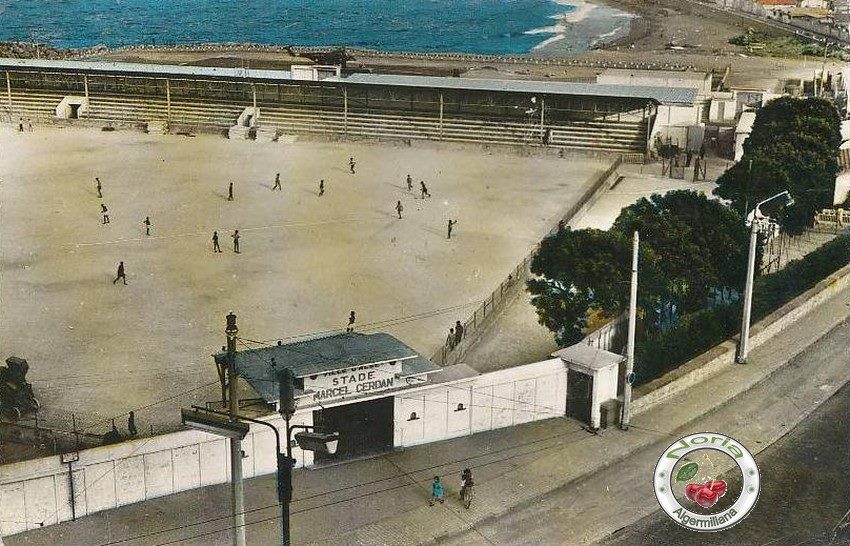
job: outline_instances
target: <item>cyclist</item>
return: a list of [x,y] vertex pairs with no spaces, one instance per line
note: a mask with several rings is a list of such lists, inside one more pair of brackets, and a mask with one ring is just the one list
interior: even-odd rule
[[474,482],[471,470],[467,468],[463,470],[461,477],[461,486],[460,497],[464,500],[467,490],[471,490],[474,485]]

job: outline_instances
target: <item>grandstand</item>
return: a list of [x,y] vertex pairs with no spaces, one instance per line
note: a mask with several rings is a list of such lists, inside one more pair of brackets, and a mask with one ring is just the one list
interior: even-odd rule
[[657,110],[660,105],[690,106],[697,96],[694,89],[577,83],[365,74],[336,75],[310,80],[288,71],[27,59],[0,59],[0,68],[5,72],[6,92],[0,103],[11,121],[19,117],[58,120],[88,119],[93,121],[134,123],[163,122],[173,131],[223,131],[241,125],[247,137],[259,129],[276,134],[301,134],[343,138],[412,139],[515,145],[531,145],[621,153],[645,153]]

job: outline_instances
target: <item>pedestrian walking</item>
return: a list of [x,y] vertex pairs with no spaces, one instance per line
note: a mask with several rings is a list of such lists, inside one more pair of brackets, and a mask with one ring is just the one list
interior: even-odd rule
[[228,188],[228,196],[227,200],[229,201],[233,201],[234,200],[233,193],[233,182],[230,182]]
[[421,198],[424,199],[427,197],[430,198],[431,196],[424,182],[425,181],[420,181],[420,188]]
[[454,348],[455,344],[456,337],[455,333],[454,328],[450,328],[450,330],[446,340],[446,345],[450,350]]
[[455,342],[456,346],[458,343],[459,345],[462,340],[464,332],[464,328],[460,321],[456,321],[455,330],[455,334],[456,338]]
[[457,223],[457,220],[453,220],[449,219],[448,221],[447,232],[447,239],[451,239],[453,228]]
[[24,131],[24,129],[23,118],[19,118],[19,122],[18,127],[19,132],[23,133]]
[[31,132],[33,131],[33,127],[32,123],[30,119],[27,119],[28,129],[29,132]]
[[96,178],[96,183],[97,193],[99,198],[102,198],[102,186],[101,182],[97,176]]
[[275,178],[274,187],[273,185],[272,191],[277,190],[283,191],[282,190],[280,179],[280,173],[277,173]]
[[105,204],[101,203],[101,209],[103,218],[102,220],[102,224],[105,224],[110,223],[109,215],[108,214],[108,210]]
[[128,418],[128,424],[127,424],[129,435],[133,437],[137,436],[138,432],[135,422],[134,412],[130,410]]
[[149,217],[147,215],[143,223],[145,226],[146,235],[150,237],[150,233],[151,223]]
[[323,196],[325,190],[324,183],[324,179],[320,180],[318,196],[320,197]]
[[440,476],[435,476],[432,482],[431,493],[431,498],[429,502],[429,506],[434,506],[435,502],[444,503],[444,489],[439,477]]
[[566,227],[565,221],[562,219],[560,220],[559,220],[557,225],[558,231],[559,233],[564,231],[564,230]]
[[219,235],[218,237],[217,231],[214,231],[212,238],[213,245],[214,249],[214,253],[221,253],[222,251],[219,244]]
[[412,192],[413,185],[413,181],[411,175],[407,174],[406,180],[408,192]]
[[239,243],[240,237],[238,229],[236,230],[235,230],[232,236],[233,240],[233,249],[234,253],[240,253],[240,248]]
[[348,320],[348,324],[346,328],[346,332],[353,332],[356,319],[355,311],[353,309],[350,313]]
[[399,199],[395,208],[395,209],[397,212],[399,220],[400,219],[402,219],[402,215],[403,207]]
[[120,278],[125,286],[127,284],[124,263],[125,262],[121,261],[118,266],[117,271],[117,277],[112,281],[114,285]]
[[350,172],[352,175],[355,174],[355,169],[356,163],[353,157],[350,157],[349,164]]

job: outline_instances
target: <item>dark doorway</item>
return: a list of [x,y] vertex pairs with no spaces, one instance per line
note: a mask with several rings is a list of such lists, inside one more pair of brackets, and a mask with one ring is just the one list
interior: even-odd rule
[[315,452],[315,462],[319,463],[324,461],[345,459],[385,451],[393,447],[394,414],[394,398],[388,397],[379,399],[313,411],[314,425],[321,430],[338,432],[340,437],[337,453],[332,456]]
[[70,110],[69,119],[78,119],[79,117],[79,110],[81,105],[79,104],[70,104]]
[[590,420],[592,400],[593,380],[592,376],[587,375],[571,369],[568,370],[567,385],[567,400],[566,407],[567,415],[571,416],[585,423],[590,424]]

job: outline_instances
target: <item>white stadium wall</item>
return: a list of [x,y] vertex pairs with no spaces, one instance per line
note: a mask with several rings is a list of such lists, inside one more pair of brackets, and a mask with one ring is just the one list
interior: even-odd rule
[[[229,481],[230,467],[229,451],[226,439],[196,431],[183,431],[84,450],[79,453],[79,460],[70,464],[73,477],[75,498],[74,509],[77,517],[157,497]],[[59,456],[55,456],[1,466],[0,472],[0,535],[6,536],[72,519],[69,465],[62,463]],[[242,442],[243,458],[243,475],[247,478],[276,472],[275,435],[268,427],[252,424],[249,433]],[[292,450],[297,466],[312,465],[312,453],[303,451],[296,447]],[[294,416],[293,424],[312,424],[312,411]],[[283,432],[283,420],[276,416],[267,421]]]
[[[566,367],[561,359],[555,358],[546,361],[510,368],[448,383],[405,392],[395,397],[395,445],[401,447],[433,442],[534,421],[564,416],[566,407]],[[458,409],[458,404],[463,404],[463,409]],[[413,412],[417,417],[411,420]]]

